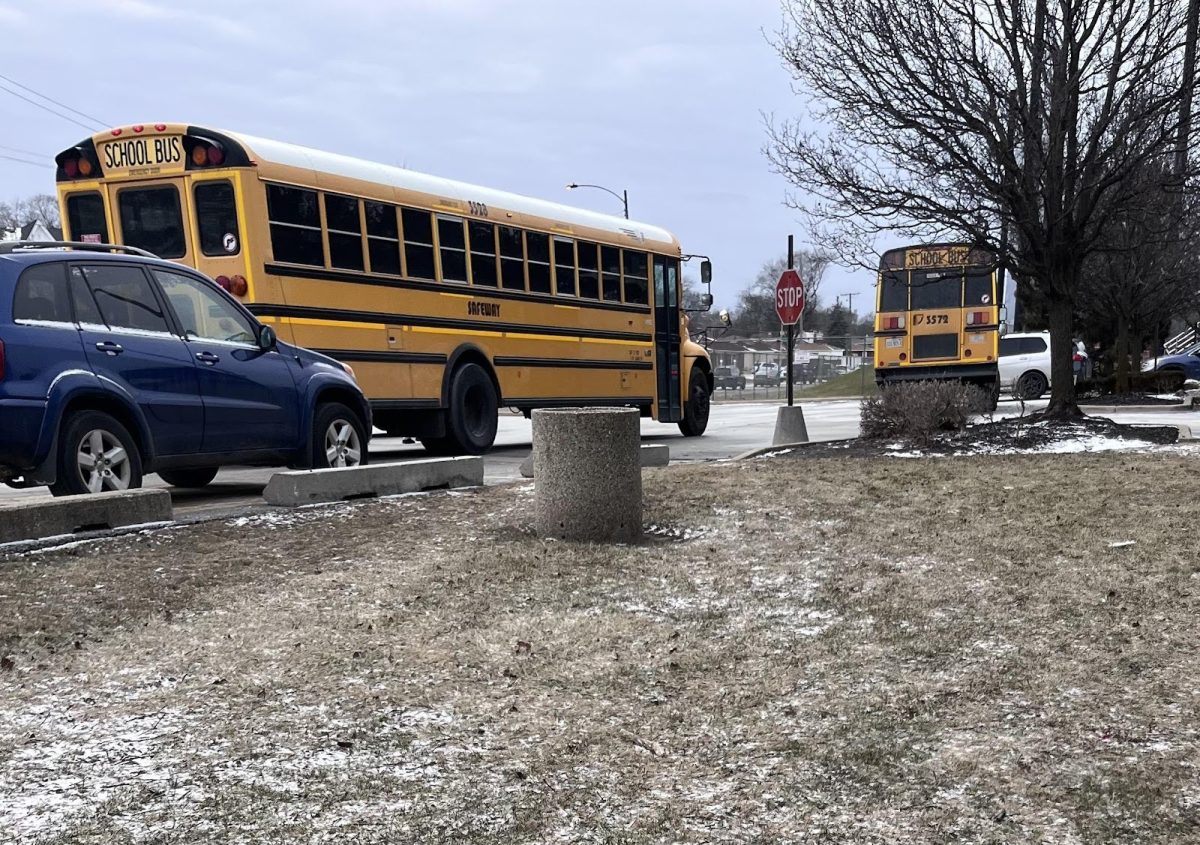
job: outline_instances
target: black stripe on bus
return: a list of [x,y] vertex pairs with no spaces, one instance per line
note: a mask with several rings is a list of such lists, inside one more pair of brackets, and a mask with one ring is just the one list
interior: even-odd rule
[[495,356],[493,363],[498,367],[535,367],[577,369],[653,370],[653,363],[645,361],[595,360],[587,360],[556,358],[535,358],[529,357]]
[[643,410],[649,410],[653,403],[652,397],[617,397],[609,396],[605,397],[532,398],[504,398],[500,401],[504,406],[522,409],[527,408],[550,407],[590,407],[594,406],[611,407],[636,407]]
[[450,285],[433,282],[426,282],[335,270],[268,263],[263,266],[267,274],[319,280],[346,282],[395,288],[524,301],[539,304],[552,304],[649,315],[649,307],[573,297],[569,299],[561,297],[505,289],[497,287],[466,285]]
[[413,315],[378,312],[255,303],[246,305],[255,316],[265,317],[323,319],[333,321],[377,323],[381,325],[399,325],[421,327],[459,329],[470,331],[506,332],[549,335],[559,337],[573,337],[635,341],[648,343],[652,341],[652,335],[647,334],[578,328],[558,327],[449,318],[418,317]]
[[340,349],[312,348],[312,351],[343,361],[432,364],[444,364],[448,358],[446,354],[394,351],[350,350]]
[[440,409],[442,406],[438,399],[370,399],[370,404],[373,410],[378,411],[401,410],[423,410]]

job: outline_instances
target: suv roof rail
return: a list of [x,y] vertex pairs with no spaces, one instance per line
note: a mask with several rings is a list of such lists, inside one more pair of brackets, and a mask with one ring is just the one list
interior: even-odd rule
[[63,241],[9,241],[0,243],[0,255],[23,251],[29,251],[43,249],[69,249],[96,252],[123,252],[150,258],[159,258],[155,254],[138,248],[116,244]]

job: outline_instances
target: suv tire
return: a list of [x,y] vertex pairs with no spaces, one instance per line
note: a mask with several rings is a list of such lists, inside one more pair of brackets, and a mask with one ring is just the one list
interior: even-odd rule
[[1047,391],[1048,383],[1044,375],[1038,371],[1031,371],[1023,375],[1018,379],[1014,389],[1014,398],[1028,401],[1040,398]]
[[142,460],[135,441],[125,426],[109,414],[100,411],[89,410],[74,412],[63,420],[57,447],[57,479],[49,488],[54,496],[78,495],[140,488],[142,483]]
[[358,415],[339,402],[329,402],[318,405],[312,428],[312,467],[317,469],[365,465],[368,461],[367,438],[364,426]]
[[172,470],[163,470],[158,472],[159,477],[170,486],[184,488],[203,488],[213,481],[218,472],[218,468],[214,467],[182,469]]

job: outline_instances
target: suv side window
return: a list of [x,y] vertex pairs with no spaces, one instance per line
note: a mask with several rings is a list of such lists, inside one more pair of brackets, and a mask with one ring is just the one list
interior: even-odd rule
[[72,323],[72,317],[63,263],[34,264],[21,274],[16,286],[13,303],[13,319],[45,322]]
[[1022,338],[1022,353],[1027,354],[1039,354],[1045,352],[1047,348],[1045,340],[1039,337]]
[[1021,354],[1020,345],[1020,339],[1009,337],[1002,337],[999,342],[999,356],[1009,356]]
[[166,317],[149,281],[141,267],[135,265],[105,264],[101,265],[89,265],[73,268],[73,272],[81,272],[93,294],[105,323],[112,328],[121,328],[160,333],[171,333]]
[[163,289],[184,331],[185,338],[198,338],[240,344],[255,345],[257,333],[251,321],[231,303],[205,283],[189,275],[156,269],[151,272]]

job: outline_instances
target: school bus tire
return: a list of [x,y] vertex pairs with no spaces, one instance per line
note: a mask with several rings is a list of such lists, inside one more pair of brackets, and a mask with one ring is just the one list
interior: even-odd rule
[[466,362],[457,367],[451,378],[448,394],[449,404],[446,413],[446,436],[431,443],[422,440],[428,450],[440,454],[463,454],[478,455],[486,452],[493,446],[498,426],[498,398],[495,386],[488,372],[476,362]]
[[711,400],[708,380],[699,366],[693,366],[689,380],[688,393],[684,411],[684,418],[677,425],[684,436],[691,437],[701,436],[707,428],[711,409]]

